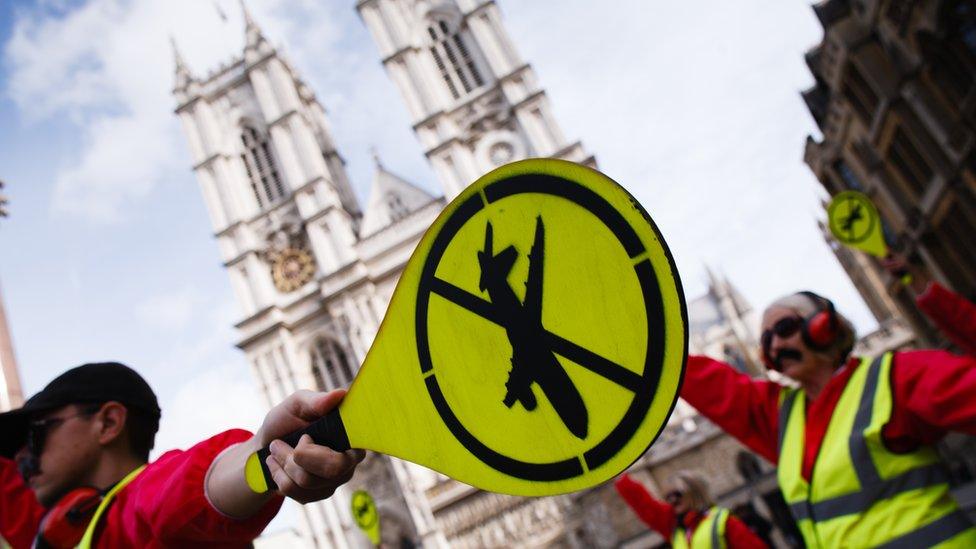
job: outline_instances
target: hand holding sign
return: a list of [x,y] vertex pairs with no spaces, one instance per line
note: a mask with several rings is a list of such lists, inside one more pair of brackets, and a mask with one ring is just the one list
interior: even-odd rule
[[[856,191],[846,191],[836,194],[828,206],[828,223],[830,231],[838,241],[850,247],[856,248],[882,259],[890,256],[890,250],[885,240],[879,213],[868,196]],[[901,281],[907,285],[911,283],[912,277],[907,272],[900,273]]]
[[[482,489],[518,495],[541,496],[577,491],[611,479],[637,459],[660,433],[676,401],[687,349],[686,311],[677,271],[664,240],[643,208],[624,189],[599,172],[569,162],[535,158],[503,166],[480,178],[447,206],[421,240],[401,276],[382,325],[360,371],[338,409],[304,429],[317,442],[339,451],[352,447],[369,449],[418,463]],[[274,489],[261,451],[249,460],[247,480],[256,492]]]

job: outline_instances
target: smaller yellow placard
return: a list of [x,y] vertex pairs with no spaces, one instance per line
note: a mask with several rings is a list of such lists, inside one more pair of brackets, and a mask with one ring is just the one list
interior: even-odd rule
[[847,246],[859,249],[880,258],[884,258],[890,253],[885,241],[878,211],[868,197],[860,192],[852,191],[845,191],[836,195],[828,206],[828,223],[831,233],[838,241]]
[[374,545],[380,545],[380,528],[379,515],[374,501],[371,495],[365,490],[358,490],[352,494],[351,503],[351,512],[356,523],[363,531]]

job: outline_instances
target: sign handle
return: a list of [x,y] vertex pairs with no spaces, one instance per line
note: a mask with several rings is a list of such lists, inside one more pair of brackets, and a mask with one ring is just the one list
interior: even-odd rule
[[[326,446],[338,452],[342,452],[350,449],[350,445],[346,431],[338,409],[334,409],[325,416],[303,428],[279,439],[291,446],[295,447],[302,436],[308,434],[316,444]],[[245,469],[245,478],[250,488],[257,493],[263,493],[277,488],[266,461],[270,454],[270,447],[265,447],[249,456]]]

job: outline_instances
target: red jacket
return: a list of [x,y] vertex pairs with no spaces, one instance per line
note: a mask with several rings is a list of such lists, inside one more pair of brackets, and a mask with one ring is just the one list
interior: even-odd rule
[[[976,357],[959,356],[943,351],[895,352],[892,369],[892,382],[894,402],[891,419],[882,432],[887,448],[895,452],[906,452],[925,444],[934,444],[950,430],[976,435]],[[690,356],[688,362],[680,395],[701,413],[755,452],[775,464],[778,459],[778,402],[781,386],[769,380],[754,380],[724,363],[702,356]],[[805,442],[802,476],[809,481],[817,453],[825,435],[829,420],[845,385],[860,362],[853,358],[835,374],[815,400],[807,400]]]
[[[618,478],[614,485],[617,491],[643,522],[670,542],[677,526],[677,516],[672,506],[656,499],[641,485],[625,474]],[[768,546],[738,518],[730,514],[726,523],[725,539],[727,547],[731,549],[762,549]],[[683,527],[688,535],[691,537],[705,515],[695,511],[690,511],[684,515]]]
[[970,355],[976,355],[976,305],[933,281],[922,294],[916,300],[918,306],[948,338],[962,350]]
[[[209,504],[204,493],[204,478],[214,458],[227,447],[250,438],[251,434],[243,430],[230,430],[201,442],[186,451],[175,450],[167,452],[151,463],[128,485],[120,490],[100,522],[94,545],[98,547],[246,547],[257,537],[276,514],[283,500],[275,496],[255,515],[245,520],[238,520],[225,516]],[[44,510],[24,483],[11,460],[0,458],[0,534],[16,549],[30,547],[38,529]]]

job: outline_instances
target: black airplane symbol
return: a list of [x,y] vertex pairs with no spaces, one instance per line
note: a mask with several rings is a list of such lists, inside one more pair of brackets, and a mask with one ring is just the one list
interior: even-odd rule
[[512,366],[506,386],[507,391],[502,403],[511,408],[517,400],[529,411],[537,408],[537,399],[530,386],[534,383],[538,385],[568,429],[580,439],[586,439],[588,428],[588,413],[581,395],[547,343],[546,331],[542,324],[542,303],[544,248],[544,226],[540,215],[536,223],[534,242],[528,255],[529,269],[524,302],[520,301],[506,279],[519,255],[514,246],[509,246],[496,255],[493,251],[493,231],[491,223],[487,223],[484,250],[477,253],[481,269],[480,288],[487,291],[491,301],[491,305],[504,328],[513,350],[511,361]]
[[370,511],[370,507],[367,502],[363,502],[358,505],[356,509],[356,513],[360,518],[364,518]]
[[848,232],[852,231],[854,222],[862,219],[861,210],[861,204],[855,204],[851,210],[850,214],[842,220],[842,230]]

